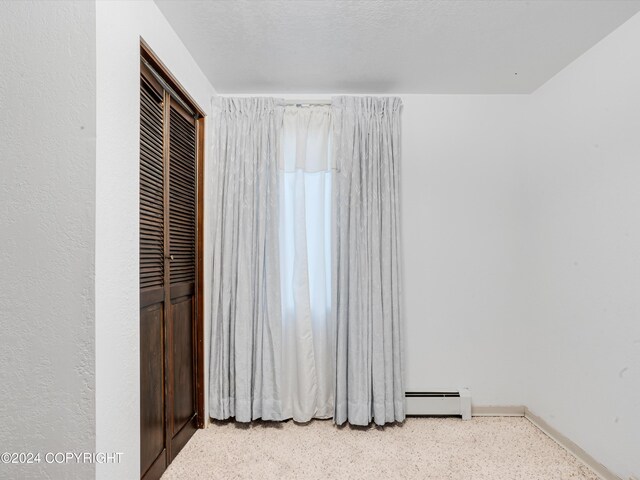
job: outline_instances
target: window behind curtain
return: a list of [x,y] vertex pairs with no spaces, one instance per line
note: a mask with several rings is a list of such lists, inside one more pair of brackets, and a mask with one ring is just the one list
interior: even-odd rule
[[283,322],[283,411],[285,418],[290,417],[298,421],[332,417],[334,412],[334,329],[331,323],[331,226],[332,204],[331,200],[332,178],[330,155],[331,149],[331,112],[329,106],[290,106],[285,108],[282,148],[280,159],[280,267]]

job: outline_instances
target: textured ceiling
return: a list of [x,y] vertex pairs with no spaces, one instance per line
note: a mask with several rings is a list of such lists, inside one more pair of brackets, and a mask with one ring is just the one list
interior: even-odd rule
[[217,90],[223,93],[527,93],[534,90],[638,11],[640,6],[639,0],[423,0],[188,0],[156,0],[157,4]]

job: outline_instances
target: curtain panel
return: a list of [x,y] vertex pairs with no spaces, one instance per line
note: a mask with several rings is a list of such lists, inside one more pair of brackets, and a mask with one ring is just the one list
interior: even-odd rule
[[283,112],[282,101],[269,98],[218,98],[214,99],[212,171],[214,196],[212,206],[214,223],[212,301],[209,407],[211,417],[218,419],[233,417],[243,422],[258,418],[269,420],[282,420],[281,388],[282,368],[282,323],[280,290],[278,160]]
[[333,321],[336,326],[336,363],[335,422],[367,426],[372,420],[379,425],[405,419],[404,407],[399,236],[399,172],[402,101],[398,98],[354,97],[335,97],[332,102],[334,154],[337,171],[335,182],[335,233],[333,237]]

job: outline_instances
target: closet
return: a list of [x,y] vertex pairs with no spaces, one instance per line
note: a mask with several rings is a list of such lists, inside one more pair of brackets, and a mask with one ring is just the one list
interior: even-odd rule
[[179,93],[180,88],[163,70],[150,54],[142,55],[140,66],[140,232],[140,409],[141,479],[154,479],[159,477],[199,426],[203,425],[202,366],[201,250],[202,205],[201,198],[202,116],[183,94]]

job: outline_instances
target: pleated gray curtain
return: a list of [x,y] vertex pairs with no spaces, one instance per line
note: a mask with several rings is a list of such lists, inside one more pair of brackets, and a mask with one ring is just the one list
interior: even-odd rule
[[367,425],[373,420],[377,425],[405,420],[403,378],[399,234],[399,201],[400,118],[402,103],[399,98],[355,97],[335,97],[332,103],[334,152],[336,169],[334,199],[335,232],[333,236],[333,311],[336,328],[336,381],[334,422]]
[[212,171],[214,197],[212,204],[214,224],[212,298],[212,324],[210,358],[209,415],[216,419],[234,418],[243,422],[258,418],[269,420],[282,420],[280,387],[282,364],[281,358],[282,328],[278,233],[279,221],[278,166],[283,110],[282,101],[270,98],[215,98],[214,102]]
[[[332,155],[322,172],[307,173],[313,137],[296,127],[293,135],[285,136],[284,101],[271,98],[215,98],[214,103],[211,170],[213,237],[212,315],[211,322],[209,415],[217,420],[232,417],[243,423],[254,419],[279,420],[292,417],[307,420],[311,415],[325,417],[331,414],[331,405],[325,405],[334,399],[334,420],[338,425],[347,422],[355,425],[380,424],[404,420],[399,255],[398,167],[400,156],[400,102],[399,98],[336,97],[331,105]],[[313,268],[330,265],[312,279],[323,287],[330,270],[330,301],[311,311],[308,304],[297,300],[310,297],[312,306],[318,303],[310,282],[289,281],[282,259],[306,260],[303,237],[314,261],[326,257],[317,256],[319,231],[330,232],[331,262],[315,262]],[[319,175],[327,176],[331,185],[332,209],[330,219],[315,213],[326,199],[323,189],[305,177],[305,203],[286,201],[287,176]],[[300,388],[315,383],[307,371],[322,371],[322,378],[335,378],[335,389],[325,389],[329,395],[318,395],[317,388]],[[305,230],[293,253],[279,237],[296,226]],[[287,206],[305,208],[304,215],[280,216]],[[323,231],[308,220],[322,216],[327,224]],[[305,150],[289,139],[298,137],[307,145]],[[286,173],[287,162],[297,166],[293,172]],[[302,336],[306,342],[291,344],[291,340]],[[295,310],[284,300],[293,298]],[[306,362],[290,360],[305,355]],[[311,325],[303,332],[299,325]]]

